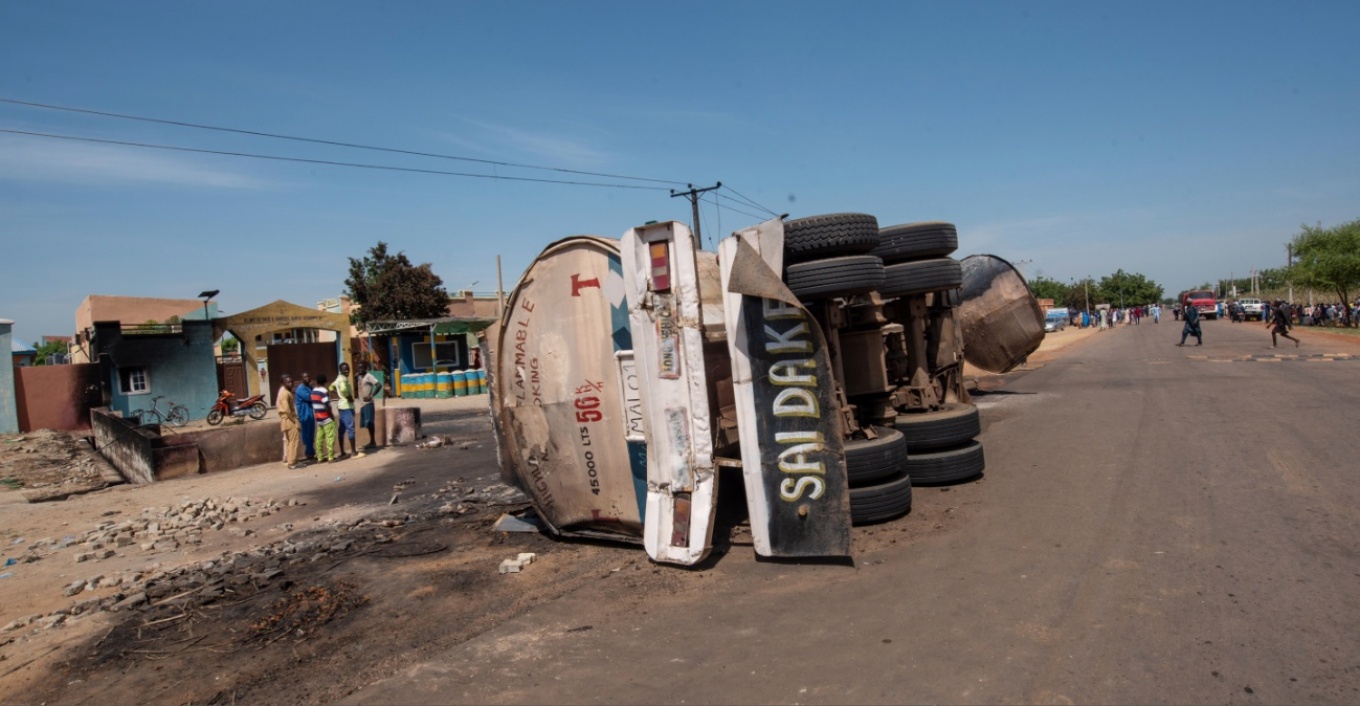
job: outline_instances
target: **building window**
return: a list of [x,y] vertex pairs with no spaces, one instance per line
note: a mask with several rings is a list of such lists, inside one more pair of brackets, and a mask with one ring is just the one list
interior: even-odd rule
[[125,395],[133,395],[146,394],[150,392],[148,371],[144,366],[119,368],[120,392]]

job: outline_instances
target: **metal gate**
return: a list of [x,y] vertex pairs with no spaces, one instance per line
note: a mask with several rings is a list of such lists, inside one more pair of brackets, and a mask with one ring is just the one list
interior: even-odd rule
[[219,390],[228,390],[239,399],[244,399],[249,396],[247,379],[243,360],[239,357],[218,357],[217,362],[217,377]]
[[328,381],[333,381],[337,374],[340,361],[337,344],[332,342],[304,343],[268,345],[266,350],[269,379],[269,399],[271,406],[281,385],[281,379],[284,374],[291,375],[294,380],[300,381],[302,372],[309,372],[314,377],[320,374],[326,375]]

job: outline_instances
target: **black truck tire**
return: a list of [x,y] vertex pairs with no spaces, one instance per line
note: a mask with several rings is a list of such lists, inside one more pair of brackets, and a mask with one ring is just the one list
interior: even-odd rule
[[899,517],[910,511],[912,504],[912,479],[906,474],[900,474],[878,485],[850,489],[851,521],[855,526],[886,521]]
[[887,263],[892,263],[925,258],[945,257],[953,253],[957,248],[957,230],[955,224],[943,222],[921,222],[893,226],[881,229],[879,233],[879,245],[870,253],[877,255]]
[[909,449],[915,453],[959,446],[974,439],[981,432],[979,412],[975,405],[964,403],[949,403],[936,412],[898,414],[894,427],[904,435]]
[[785,265],[836,256],[865,254],[873,250],[879,241],[879,230],[877,220],[873,215],[857,213],[834,213],[789,220],[784,223],[785,237]]
[[902,471],[908,457],[908,447],[901,431],[885,427],[873,427],[879,438],[873,439],[858,439],[845,442],[844,447],[848,480],[851,487],[871,484],[884,478],[898,474]]
[[955,289],[962,285],[962,272],[958,261],[951,258],[933,258],[889,265],[884,268],[884,281],[878,292],[884,297],[899,297]]
[[789,265],[785,269],[785,280],[790,290],[799,298],[805,300],[827,299],[842,296],[846,297],[869,292],[879,288],[883,282],[883,263],[877,257],[869,255],[853,255],[816,260]]
[[970,441],[962,446],[955,448],[909,455],[906,467],[914,485],[930,485],[957,482],[977,477],[984,471],[985,463],[982,443],[975,441]]

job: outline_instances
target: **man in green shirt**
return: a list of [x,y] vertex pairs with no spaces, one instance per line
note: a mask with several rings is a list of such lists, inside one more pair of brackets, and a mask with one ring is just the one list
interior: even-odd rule
[[362,455],[358,453],[355,438],[353,385],[350,379],[350,369],[347,363],[342,362],[339,366],[339,374],[330,387],[332,397],[336,402],[340,424],[339,435],[339,449],[341,458],[345,457],[345,440],[349,440],[350,453],[357,457]]

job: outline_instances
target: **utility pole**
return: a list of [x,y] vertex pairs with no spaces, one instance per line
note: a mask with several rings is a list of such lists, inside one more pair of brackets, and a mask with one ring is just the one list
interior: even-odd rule
[[671,197],[684,196],[690,201],[692,205],[694,240],[697,244],[702,242],[701,236],[698,203],[698,196],[703,193],[717,189],[723,186],[719,180],[714,186],[696,189],[692,184],[686,184],[689,187],[688,191],[681,191],[671,190]]

